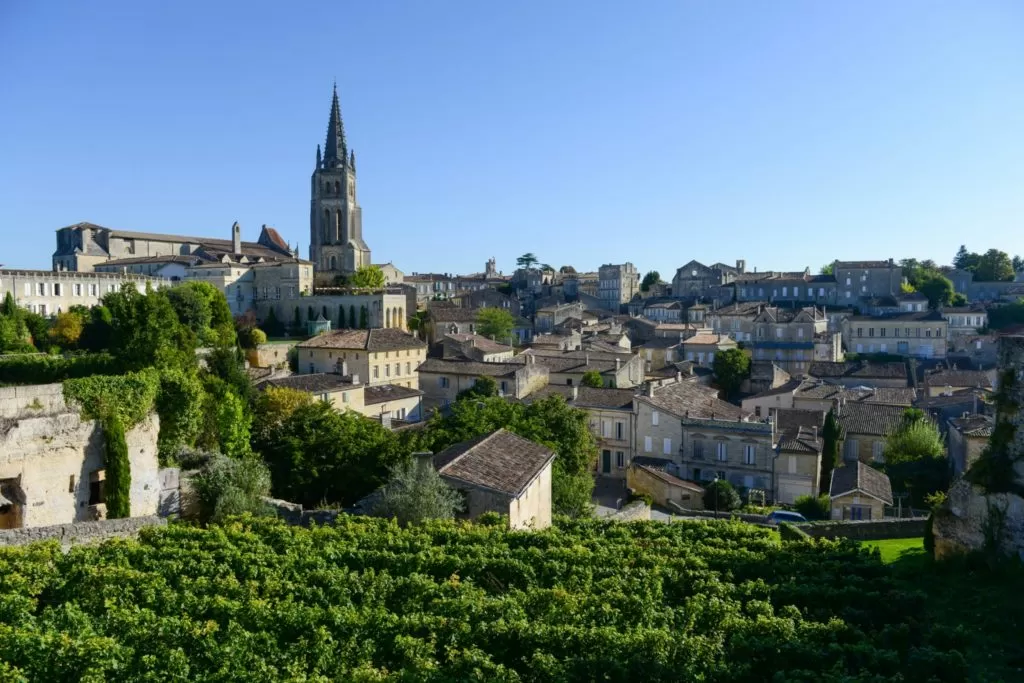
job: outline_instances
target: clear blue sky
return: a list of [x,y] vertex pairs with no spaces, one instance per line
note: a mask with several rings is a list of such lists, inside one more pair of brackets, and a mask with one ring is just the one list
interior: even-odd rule
[[317,144],[324,141],[333,79],[337,79],[349,142],[356,151],[365,234],[376,262],[391,261],[405,271],[475,272],[493,255],[508,273],[517,255],[532,250],[543,262],[587,268],[627,260],[668,277],[691,257],[708,263],[743,258],[760,269],[816,268],[834,258],[928,257],[947,264],[959,245],[1024,254],[1024,5],[1020,2],[881,0],[862,2],[549,1],[499,2],[472,0],[325,2],[74,2],[5,0],[0,12],[0,264],[49,268],[56,228],[82,220],[122,229],[224,236],[236,219],[250,240],[266,222],[307,253],[310,178]]

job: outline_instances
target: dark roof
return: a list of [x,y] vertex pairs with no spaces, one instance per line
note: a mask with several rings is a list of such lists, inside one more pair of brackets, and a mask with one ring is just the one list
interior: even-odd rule
[[854,315],[849,318],[850,322],[866,321],[873,322],[896,321],[939,321],[946,322],[942,313],[936,310],[926,310],[928,311],[910,312],[904,312],[874,316]]
[[363,349],[374,352],[422,348],[427,345],[411,334],[395,328],[376,328],[368,330],[356,329],[343,329],[322,333],[297,345],[298,348]]
[[780,409],[775,410],[776,427],[778,432],[786,434],[795,435],[802,429],[812,432],[815,427],[820,431],[823,427],[826,413],[821,411],[794,409]]
[[767,302],[759,301],[749,301],[747,302],[737,302],[724,307],[719,308],[712,312],[712,315],[756,315],[764,306],[768,305]]
[[824,361],[811,362],[809,374],[814,377],[884,378],[895,379],[907,379],[906,365],[901,362],[874,363],[865,361],[837,362]]
[[898,430],[902,424],[906,407],[887,405],[860,403],[846,403],[840,409],[837,418],[845,436],[849,434],[854,435],[888,436]]
[[807,383],[796,392],[795,398],[801,398],[815,400],[836,400],[842,398],[852,402],[897,405],[910,407],[916,399],[916,390],[908,387],[856,387],[848,388],[841,385],[822,383]]
[[645,342],[637,347],[639,349],[665,349],[680,345],[684,342],[678,338],[672,337],[655,337]]
[[112,259],[105,261],[96,264],[96,267],[130,265],[152,263],[178,263],[191,264],[202,260],[199,256],[192,254],[186,255],[177,254],[173,255],[135,257]]
[[835,269],[862,269],[883,268],[898,267],[894,263],[887,260],[880,261],[839,261],[835,262]]
[[681,479],[670,474],[663,469],[646,465],[636,464],[634,458],[634,465],[639,469],[667,484],[680,487],[686,488],[692,491],[703,493],[704,489],[698,484]]
[[323,393],[354,388],[350,378],[336,373],[316,373],[312,374],[297,374],[281,378],[267,380],[263,385],[283,388],[288,388],[311,393]]
[[994,428],[994,420],[989,416],[975,414],[949,420],[951,425],[966,436],[980,437],[987,438],[991,436]]
[[893,505],[893,500],[890,479],[883,473],[861,462],[859,461],[833,469],[830,490],[830,497],[835,498],[842,495],[854,492],[860,492],[877,499],[888,505]]
[[773,388],[746,398],[751,399],[762,398],[794,392],[805,384],[805,380],[797,379],[791,379],[778,387]]
[[515,498],[519,497],[536,477],[555,458],[555,453],[541,445],[502,429],[472,440],[453,445],[434,456],[435,467],[442,476],[455,482],[498,492]]
[[386,385],[367,386],[364,391],[364,404],[370,405],[419,396],[424,393],[420,390],[393,384],[384,384]]
[[596,388],[584,386],[548,385],[532,393],[529,397],[530,401],[540,400],[555,395],[560,395],[577,407],[584,408],[631,410],[635,393],[633,389]]
[[268,226],[263,226],[260,237],[261,243],[264,235],[266,236],[268,241],[283,250],[290,251],[290,247],[275,228]]
[[502,377],[510,376],[523,367],[521,363],[504,363],[482,362],[463,360],[445,360],[434,358],[428,358],[416,369],[420,373],[433,373],[459,375]]
[[457,333],[444,335],[446,339],[451,339],[457,342],[462,343],[472,342],[472,346],[486,353],[497,353],[508,352],[513,350],[511,346],[505,345],[483,336],[475,334],[462,334]]
[[975,387],[988,389],[993,387],[990,377],[985,372],[968,370],[940,370],[925,376],[929,387],[941,387],[950,386],[956,388]]
[[801,427],[796,432],[783,434],[780,436],[779,443],[780,451],[791,452],[796,452],[816,454],[821,452],[823,445],[823,439],[820,435],[820,430],[808,429]]
[[672,382],[662,386],[653,388],[653,397],[641,394],[637,398],[665,411],[680,417],[702,418],[706,419],[711,418],[736,421],[745,415],[741,408],[717,398],[717,391],[692,382]]

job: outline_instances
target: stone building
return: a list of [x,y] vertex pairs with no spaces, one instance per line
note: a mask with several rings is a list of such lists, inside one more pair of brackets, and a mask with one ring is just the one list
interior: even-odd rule
[[350,328],[361,324],[364,308],[366,312],[366,323],[368,328],[387,328],[403,330],[407,329],[407,299],[400,290],[384,289],[367,293],[339,294],[317,294],[305,296],[274,298],[260,298],[255,299],[256,317],[264,325],[272,311],[275,318],[282,324],[298,330],[305,330],[308,323],[322,316],[331,322],[333,328]]
[[0,269],[0,300],[10,293],[18,306],[47,317],[66,311],[73,306],[97,306],[104,295],[119,290],[125,282],[134,285],[140,292],[144,292],[147,285],[155,288],[172,285],[171,281],[163,278],[123,273],[109,273],[62,271]]
[[708,266],[692,259],[684,265],[678,268],[673,278],[671,288],[672,296],[679,298],[708,298],[711,290],[730,284],[739,276],[746,272],[745,260],[738,260],[735,267],[719,263]]
[[885,316],[850,316],[843,324],[843,336],[848,351],[859,353],[885,353],[923,358],[945,358],[947,350],[948,322],[939,311],[924,311]]
[[345,329],[324,333],[296,345],[298,356],[298,368],[300,373],[328,373],[339,372],[343,375],[358,375],[369,386],[395,384],[414,389],[420,388],[417,369],[426,357],[426,344],[410,334],[398,329]]
[[885,506],[893,506],[893,497],[889,478],[882,472],[861,462],[856,462],[832,469],[830,489],[831,517],[835,520],[860,520],[883,519],[885,515]]
[[639,494],[649,495],[655,504],[666,507],[674,504],[683,509],[698,510],[704,509],[704,487],[678,478],[656,465],[643,464],[643,458],[641,461],[631,464],[627,470],[626,481],[627,487]]
[[885,463],[884,452],[887,438],[898,431],[904,423],[905,406],[850,402],[840,400],[835,407],[835,414],[841,430],[840,446],[844,462]]
[[605,264],[600,267],[598,273],[599,278],[598,297],[602,302],[603,307],[614,312],[618,313],[622,305],[630,301],[635,294],[639,293],[640,278],[636,268],[630,261],[623,264]]
[[977,336],[979,329],[988,327],[988,316],[985,308],[965,306],[966,307],[947,307],[942,309],[941,313],[947,322],[948,336],[950,342],[959,337],[970,336]]
[[551,491],[552,465],[556,454],[545,447],[502,429],[468,441],[453,445],[433,456],[434,465],[443,480],[464,493],[465,507],[461,516],[474,519],[486,512],[497,512],[508,517],[510,529],[542,529],[551,526],[552,495]]
[[[98,420],[82,420],[79,407],[65,403],[62,384],[0,388],[0,528],[23,528],[104,519],[106,515],[105,492],[105,436]],[[158,417],[153,413],[126,433],[131,473],[130,502],[131,517],[157,514],[161,489],[157,453]]]
[[900,294],[903,277],[901,266],[892,259],[881,261],[833,261],[833,276],[836,282],[836,303],[840,305],[856,305],[861,298]]
[[799,496],[817,496],[820,482],[822,453],[824,443],[821,433],[826,415],[825,411],[809,411],[790,409],[779,409],[773,413],[778,441],[777,448],[778,454],[773,470],[775,480],[774,501],[792,505]]
[[359,268],[371,264],[371,252],[362,235],[361,208],[357,202],[355,152],[348,148],[337,93],[335,87],[330,111],[326,142],[322,155],[318,144],[315,167],[311,180],[310,238],[310,261],[315,264],[318,284],[332,284],[338,276],[353,273]]
[[571,302],[542,307],[536,311],[534,319],[534,326],[537,333],[551,333],[558,326],[562,325],[571,319],[583,321],[585,312],[583,304],[579,302]]
[[475,334],[450,334],[441,339],[441,356],[445,359],[461,359],[485,362],[511,362],[515,354],[514,348]]
[[991,416],[972,414],[965,414],[960,417],[948,420],[948,451],[953,475],[957,476],[964,473],[978,460],[991,438],[994,426],[994,420]]
[[906,364],[902,362],[871,362],[863,360],[857,361],[823,362],[813,362],[808,373],[813,378],[820,379],[832,384],[837,384],[849,387],[857,387],[861,386],[903,388],[908,386],[908,377]]
[[585,374],[593,371],[601,375],[605,387],[622,389],[637,386],[645,380],[644,363],[640,357],[628,352],[619,353],[595,352],[585,350],[560,352],[541,349],[529,349],[516,358],[523,363],[529,358],[535,359],[536,364],[545,366],[548,370],[550,383],[579,387]]
[[424,409],[446,408],[455,401],[460,393],[474,386],[479,377],[489,377],[497,383],[500,395],[521,399],[548,384],[548,368],[532,361],[532,357],[526,357],[522,362],[502,363],[428,358],[418,368],[420,387],[424,393]]
[[687,338],[682,342],[685,360],[693,362],[699,366],[712,368],[716,354],[737,348],[737,343],[726,335],[711,333],[701,333]]

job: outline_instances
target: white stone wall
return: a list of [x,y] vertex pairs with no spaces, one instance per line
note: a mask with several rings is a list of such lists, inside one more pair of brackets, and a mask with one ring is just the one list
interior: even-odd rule
[[0,300],[9,292],[20,307],[48,316],[67,311],[71,306],[78,305],[89,307],[98,305],[102,297],[108,293],[119,290],[125,282],[133,282],[140,291],[145,291],[147,282],[154,288],[172,285],[169,279],[122,273],[102,273],[65,271],[61,272],[36,270],[27,271],[0,269]]

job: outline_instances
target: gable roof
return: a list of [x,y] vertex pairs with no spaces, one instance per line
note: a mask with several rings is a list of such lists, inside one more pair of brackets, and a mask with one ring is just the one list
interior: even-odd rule
[[524,366],[520,363],[505,363],[481,362],[466,360],[446,360],[435,358],[428,358],[416,368],[418,373],[431,373],[470,376],[507,377],[512,376]]
[[474,322],[477,320],[479,309],[458,307],[453,305],[440,305],[432,306],[428,305],[428,314],[431,320],[435,322]]
[[832,499],[850,493],[859,492],[876,499],[888,505],[893,505],[893,500],[890,480],[887,475],[857,460],[856,464],[852,463],[833,469],[830,487],[830,495]]
[[956,388],[964,388],[973,387],[991,389],[993,385],[988,374],[982,371],[968,370],[957,370],[940,370],[926,375],[925,379],[930,387],[941,387],[950,386]]
[[426,344],[413,335],[395,328],[374,328],[372,329],[342,329],[325,332],[298,344],[297,348],[361,349],[372,352],[424,348]]
[[683,340],[684,345],[716,345],[723,344],[736,346],[736,342],[727,335],[723,334],[710,333],[699,333],[691,337]]
[[262,384],[263,388],[268,386],[293,389],[315,394],[332,392],[342,390],[349,390],[361,386],[353,384],[351,377],[335,373],[316,373],[312,374],[299,374],[267,380]]
[[816,361],[811,363],[808,374],[814,377],[853,378],[872,378],[907,379],[906,365],[902,362],[892,362],[876,363],[865,361],[836,362],[826,361]]
[[554,395],[559,395],[565,397],[566,401],[579,408],[611,409],[618,410],[631,410],[635,393],[633,389],[598,388],[583,386],[548,385],[530,394],[528,400],[530,402],[547,398]]
[[555,458],[555,453],[546,447],[502,429],[449,447],[433,457],[434,464],[441,476],[456,483],[489,490],[515,498],[519,497],[539,474]]
[[634,459],[634,466],[655,478],[669,485],[684,488],[691,491],[703,494],[704,490],[701,486],[695,483],[681,479],[670,474],[663,469],[648,465],[636,463],[636,459]]
[[994,428],[994,421],[990,416],[974,414],[948,420],[955,429],[964,435],[974,437],[987,438],[991,436]]
[[860,403],[847,403],[839,409],[837,416],[844,438],[850,435],[888,436],[898,430],[902,425],[906,407],[900,406]]
[[498,353],[509,352],[513,350],[512,346],[505,345],[481,335],[473,334],[452,333],[445,335],[444,339],[450,339],[459,343],[470,343],[475,348],[485,353]]
[[420,396],[424,393],[420,390],[393,384],[384,384],[386,385],[366,386],[364,393],[364,405],[370,405]]
[[717,398],[717,391],[693,382],[670,382],[664,385],[650,388],[653,395],[638,395],[637,399],[681,418],[685,417],[737,421],[746,415],[741,408]]
[[763,398],[790,393],[794,393],[807,383],[801,379],[791,379],[780,386],[758,393],[744,400]]
[[866,386],[849,388],[842,385],[832,384],[821,382],[808,382],[796,391],[794,398],[816,400],[833,400],[844,399],[851,402],[897,405],[910,407],[916,399],[916,390],[908,387],[870,387]]

